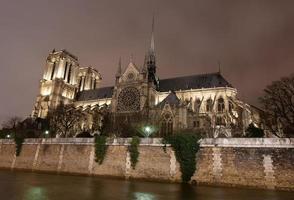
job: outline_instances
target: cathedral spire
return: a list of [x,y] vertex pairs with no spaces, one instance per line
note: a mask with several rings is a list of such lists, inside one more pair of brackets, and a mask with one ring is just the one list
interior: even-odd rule
[[153,14],[152,22],[152,26],[151,39],[150,48],[150,52],[155,53],[155,48],[154,33],[154,25],[155,19],[154,21],[154,16]]
[[119,77],[121,74],[122,71],[121,64],[122,66],[121,61],[121,57],[119,57],[118,68],[116,76]]
[[130,57],[130,63],[133,63],[133,59],[134,61],[133,56],[133,52]]
[[221,74],[221,63],[222,62],[218,61],[218,73]]
[[149,51],[147,52],[146,57],[145,63],[147,67],[148,75],[148,80],[149,82],[153,82],[157,89],[158,85],[158,79],[156,75],[156,61],[155,48],[154,31],[155,21],[154,14],[152,20],[152,25],[151,38]]

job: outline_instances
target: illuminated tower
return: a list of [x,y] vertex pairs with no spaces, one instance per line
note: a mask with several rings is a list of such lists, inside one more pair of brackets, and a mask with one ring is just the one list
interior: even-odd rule
[[53,109],[62,102],[65,104],[72,103],[76,93],[77,89],[77,75],[79,68],[78,58],[65,50],[57,51],[53,50],[46,59],[46,63],[44,72],[43,77],[40,81],[40,91],[35,104],[32,114],[33,117],[37,117],[44,118],[47,116],[49,109]]

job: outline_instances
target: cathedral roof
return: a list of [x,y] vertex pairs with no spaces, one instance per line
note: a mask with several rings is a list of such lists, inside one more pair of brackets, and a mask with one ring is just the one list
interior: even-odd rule
[[[177,91],[181,90],[196,89],[206,88],[223,87],[234,87],[219,73],[209,73],[211,74],[190,75],[192,76],[177,77],[173,78],[163,79],[159,81],[159,91],[162,92]],[[78,101],[82,101],[93,100],[97,99],[110,98],[112,97],[113,89],[115,87],[102,87],[104,88],[100,88],[93,90],[86,90],[78,93],[76,99]]]
[[113,93],[113,87],[104,87],[100,88],[92,90],[88,90],[82,91],[77,94],[76,100],[79,101],[83,101],[99,99],[107,98],[111,98]]
[[177,96],[173,90],[165,99],[158,104],[158,106],[162,108],[167,102],[169,105],[173,105],[178,106],[180,105],[180,100]]
[[159,91],[162,92],[175,91],[193,89],[209,88],[220,87],[234,87],[227,81],[226,81],[224,77],[219,73],[211,73],[209,74],[192,75],[190,76],[179,77],[164,79],[159,81]]

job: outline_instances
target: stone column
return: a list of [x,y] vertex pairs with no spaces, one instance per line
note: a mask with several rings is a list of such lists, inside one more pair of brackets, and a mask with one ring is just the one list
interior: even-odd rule
[[217,181],[221,180],[222,174],[222,166],[221,149],[219,148],[212,148],[213,152],[213,176]]
[[89,158],[88,171],[89,173],[87,174],[92,175],[93,173],[93,167],[95,156],[95,147],[93,146],[91,146],[91,149]]
[[273,159],[272,161],[271,155],[263,155],[263,164],[265,176],[265,185],[270,189],[274,189],[276,185],[276,182],[274,174]]
[[176,159],[175,152],[172,150],[170,150],[170,176],[173,181],[175,179],[176,171]]
[[57,168],[57,172],[59,173],[61,169],[63,160],[64,145],[65,144],[62,144],[60,149],[59,156],[58,164]]

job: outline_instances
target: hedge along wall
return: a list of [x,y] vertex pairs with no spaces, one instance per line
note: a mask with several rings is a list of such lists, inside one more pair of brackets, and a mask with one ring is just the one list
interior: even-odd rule
[[[26,139],[19,156],[15,157],[15,146],[13,140],[0,140],[0,168],[7,169],[58,173],[81,174],[86,175],[109,176],[124,178],[146,179],[160,181],[177,182],[181,182],[181,174],[179,164],[176,160],[175,154],[168,145],[165,154],[160,138],[141,139],[141,143],[138,148],[139,152],[139,158],[134,170],[131,166],[130,155],[128,151],[128,145],[132,139],[112,139],[107,141],[108,147],[105,157],[101,165],[95,162],[95,154],[94,139],[74,138],[52,139]],[[203,185],[239,186],[244,187],[255,187],[273,189],[290,190],[294,191],[294,139],[275,139],[229,138],[227,139],[205,139],[201,141],[200,149],[197,154],[196,171],[191,181]]]

